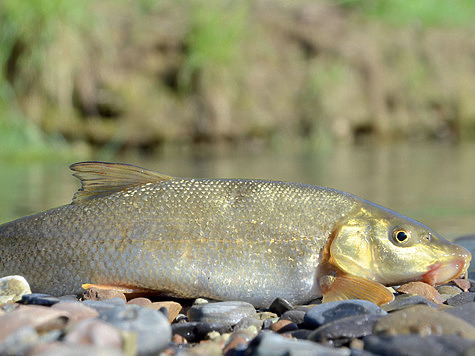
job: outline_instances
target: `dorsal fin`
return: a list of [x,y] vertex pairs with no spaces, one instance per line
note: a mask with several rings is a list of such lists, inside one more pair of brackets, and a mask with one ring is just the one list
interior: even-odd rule
[[75,163],[69,167],[74,172],[73,175],[79,179],[81,183],[81,188],[77,191],[73,197],[73,204],[77,204],[100,196],[104,196],[109,194],[141,184],[159,182],[173,179],[174,177],[162,174],[158,172],[127,164],[92,161]]

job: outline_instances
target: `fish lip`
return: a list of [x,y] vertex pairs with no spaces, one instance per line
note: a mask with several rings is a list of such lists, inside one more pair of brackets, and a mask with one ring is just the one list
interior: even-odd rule
[[448,282],[459,277],[465,273],[468,268],[468,264],[466,260],[462,257],[452,259],[449,263],[436,262],[428,267],[428,272],[424,273],[421,278],[421,281],[431,285],[440,285]]

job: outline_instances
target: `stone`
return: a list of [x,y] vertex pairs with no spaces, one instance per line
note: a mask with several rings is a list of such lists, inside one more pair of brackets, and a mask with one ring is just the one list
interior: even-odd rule
[[51,306],[52,309],[57,310],[61,310],[67,312],[69,316],[69,323],[75,323],[84,319],[94,318],[98,316],[99,314],[97,310],[93,308],[87,306],[80,302],[60,302]]
[[308,340],[309,335],[315,330],[302,329],[298,329],[298,330],[291,331],[286,333],[292,337],[297,339]]
[[0,344],[0,355],[24,355],[34,346],[39,342],[39,336],[37,332],[33,326],[28,325],[20,328],[9,334]]
[[16,275],[0,278],[0,305],[5,304],[9,302],[15,302],[21,300],[22,296],[26,294],[30,294],[31,292],[30,286],[24,277]]
[[62,343],[55,343],[47,345],[49,344],[39,345],[42,347],[36,348],[35,352],[29,354],[32,356],[81,356],[85,355],[104,356],[127,356],[121,350],[105,347],[100,347],[88,345],[78,345]]
[[180,313],[182,311],[182,307],[179,303],[172,301],[164,301],[162,302],[155,302],[145,306],[145,307],[150,308],[157,310],[161,308],[165,308],[167,312],[167,316],[170,323],[174,321]]
[[443,311],[449,314],[462,319],[471,324],[475,326],[475,303],[467,303],[456,307],[454,307]]
[[82,300],[88,300],[101,301],[110,299],[114,298],[118,298],[123,299],[124,302],[126,302],[126,298],[124,293],[113,289],[105,289],[93,287],[92,287],[85,290],[82,296]]
[[274,313],[280,316],[285,312],[293,309],[293,306],[286,300],[282,298],[276,298],[271,304],[269,307],[269,311]]
[[198,342],[204,339],[210,332],[215,331],[221,334],[225,333],[229,333],[233,330],[232,326],[225,322],[225,323],[216,322],[212,323],[208,322],[188,322],[184,323],[178,323],[172,324],[171,328],[173,334],[177,334],[182,336],[187,339],[188,342],[193,343]]
[[63,327],[70,316],[67,312],[46,307],[31,305],[21,305],[12,312],[3,314],[0,318],[0,342],[6,339],[10,334],[23,327],[30,326],[36,329],[36,331],[47,331],[55,327]]
[[252,317],[245,317],[239,321],[233,328],[234,331],[248,328],[251,326],[253,326],[258,330],[262,329],[263,323],[263,321]]
[[96,310],[101,315],[110,311],[110,310],[117,309],[125,309],[126,305],[125,301],[123,299],[119,298],[111,298],[113,299],[103,300],[104,301],[86,300],[81,303]]
[[432,335],[451,334],[459,335],[468,339],[475,340],[475,327],[461,319],[442,311],[423,305],[415,305],[401,310],[392,312],[378,321],[374,329],[374,333],[394,335],[405,334],[418,334],[422,336]]
[[452,297],[461,293],[462,293],[462,290],[459,288],[455,286],[449,285],[444,285],[436,287],[437,290],[441,296],[443,301],[445,302],[448,299]]
[[147,355],[157,353],[165,349],[171,340],[172,332],[168,319],[163,316],[160,312],[155,311],[136,305],[128,305],[124,308],[119,308],[111,309],[101,314],[100,318],[121,330],[132,332],[137,335],[137,355]]
[[326,323],[342,318],[354,315],[366,314],[381,315],[385,315],[388,313],[375,304],[371,302],[363,300],[346,300],[344,301],[335,301],[318,305],[307,311],[304,318],[304,324],[309,328],[316,328]]
[[437,290],[432,286],[426,283],[422,282],[410,282],[403,285],[396,289],[398,293],[411,294],[420,295],[433,302],[437,304],[442,304],[444,301]]
[[455,306],[459,306],[467,303],[471,303],[475,302],[475,292],[464,292],[466,293],[461,293],[455,296],[450,298],[446,301],[448,305]]
[[285,312],[281,315],[280,319],[293,321],[291,322],[298,324],[302,324],[304,321],[304,319],[306,311],[300,310],[290,310]]
[[263,320],[264,321],[270,319],[276,319],[278,318],[277,314],[271,312],[265,311],[261,312],[257,312],[255,316],[252,316],[259,320]]
[[452,284],[458,287],[464,292],[468,292],[471,286],[470,280],[458,278],[451,281],[450,284]]
[[388,312],[398,310],[418,304],[421,304],[436,308],[438,307],[438,305],[430,301],[424,297],[419,295],[414,295],[402,294],[396,296],[394,301],[380,307]]
[[223,349],[223,354],[226,354],[232,350],[238,349],[242,349],[245,348],[243,347],[248,345],[249,341],[246,337],[240,334],[232,334],[228,341]]
[[262,331],[257,337],[253,339],[246,350],[242,355],[263,356],[295,356],[299,355],[318,356],[326,355],[327,356],[350,356],[350,350],[345,348],[338,349],[320,345],[311,341],[291,339],[269,331]]
[[60,300],[56,297],[52,296],[48,294],[38,293],[32,293],[30,294],[26,294],[22,296],[21,301],[22,304],[41,305],[46,306],[50,306],[55,304],[59,302]]
[[178,344],[186,344],[187,342],[186,338],[184,336],[177,334],[173,334],[171,341]]
[[137,297],[139,298],[135,298],[128,301],[127,304],[133,304],[141,306],[147,306],[152,304],[151,300],[147,298],[141,297]]
[[274,323],[269,327],[269,329],[278,333],[282,333],[291,331],[299,329],[298,328],[298,326],[294,323],[289,320],[281,319]]
[[377,355],[386,356],[404,356],[408,355],[415,356],[456,356],[464,354],[464,352],[475,345],[474,341],[465,339],[456,335],[431,335],[424,337],[420,337],[416,335],[400,335],[392,336],[372,335],[364,338],[364,349]]
[[[472,260],[474,258],[475,254],[475,235],[469,235],[467,236],[463,236],[456,239],[453,242],[464,247],[471,252],[472,256]],[[475,263],[471,263],[467,271],[469,279],[470,278],[475,278]]]
[[316,329],[308,336],[308,340],[314,341],[319,343],[328,344],[332,346],[341,346],[347,344],[354,338],[360,338],[364,336],[371,335],[376,324],[380,319],[384,317],[383,315],[365,314],[355,315],[339,319],[325,324]]
[[122,339],[118,330],[111,325],[99,319],[86,319],[76,324],[67,334],[63,339],[67,343],[91,345],[109,347],[118,349],[122,349]]
[[190,321],[212,322],[219,323],[227,323],[230,325],[236,325],[242,318],[255,316],[256,312],[254,306],[249,303],[238,301],[228,301],[226,302],[217,302],[194,305],[188,310],[187,315]]

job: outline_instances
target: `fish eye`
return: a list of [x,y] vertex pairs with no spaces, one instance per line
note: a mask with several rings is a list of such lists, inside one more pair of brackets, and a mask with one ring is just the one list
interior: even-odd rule
[[409,231],[401,228],[395,228],[393,231],[392,236],[394,241],[399,244],[403,244],[407,242],[409,239],[411,235]]

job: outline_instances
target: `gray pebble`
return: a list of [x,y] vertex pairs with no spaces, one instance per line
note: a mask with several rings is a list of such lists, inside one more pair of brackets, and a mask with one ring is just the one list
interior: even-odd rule
[[308,336],[315,330],[301,329],[299,329],[294,331],[288,332],[292,337],[297,339],[308,340]]
[[104,313],[100,313],[100,318],[118,328],[122,330],[134,332],[137,334],[137,355],[147,355],[157,353],[166,348],[171,339],[172,334],[170,325],[168,319],[164,317],[162,313],[155,311],[136,305],[131,304],[124,308],[116,307]]
[[447,313],[462,319],[475,326],[475,303],[468,303],[452,308],[443,310]]
[[125,301],[120,298],[112,298],[112,299],[100,301],[92,300],[86,300],[82,302],[83,304],[96,310],[101,315],[111,310],[118,309],[118,310],[125,309],[126,305]]
[[448,305],[455,306],[459,306],[464,304],[471,303],[475,302],[475,292],[465,292],[467,293],[462,293],[450,298],[446,301]]
[[403,309],[403,308],[418,304],[422,304],[427,305],[434,308],[437,308],[437,304],[434,303],[422,296],[418,295],[401,294],[396,296],[394,301],[388,304],[382,306],[382,308],[388,312]]
[[276,298],[272,303],[269,308],[269,311],[274,313],[280,316],[285,312],[293,309],[293,306],[286,300],[282,298]]
[[86,355],[103,356],[126,356],[121,350],[105,347],[101,347],[86,345],[68,344],[64,343],[62,344],[54,345],[39,352],[34,354],[34,356],[82,356]]
[[177,334],[183,336],[188,342],[193,343],[198,342],[204,339],[209,332],[215,331],[221,334],[228,333],[232,331],[232,327],[227,323],[220,323],[216,322],[212,323],[204,322],[187,322],[185,323],[176,323],[171,325],[172,334]]
[[435,356],[455,356],[463,354],[464,351],[475,345],[474,341],[466,339],[456,335],[431,335],[424,337],[410,334],[408,335],[386,336],[372,335],[364,338],[364,349],[381,356],[404,356],[408,355],[415,356],[424,356],[428,355]]
[[285,312],[281,315],[280,319],[287,320],[289,320],[297,324],[301,324],[304,322],[304,318],[306,313],[306,311],[300,310],[290,310]]
[[245,317],[251,317],[257,315],[254,306],[249,303],[238,301],[228,301],[226,302],[217,302],[194,305],[188,310],[187,315],[190,321],[214,322],[219,323],[227,323],[230,325],[236,325],[239,321]]
[[59,302],[60,300],[56,297],[52,296],[48,294],[36,293],[32,293],[30,294],[26,294],[22,296],[21,301],[22,304],[28,304],[37,305],[50,306]]
[[245,317],[239,321],[234,327],[233,330],[247,329],[251,326],[255,326],[257,330],[261,330],[263,326],[263,321],[252,317]]
[[243,354],[243,356],[299,356],[303,355],[314,356],[350,356],[350,350],[345,348],[339,348],[339,349],[323,346],[313,342],[305,340],[298,340],[286,338],[274,333],[263,331],[250,343],[247,349]]
[[322,325],[335,320],[350,316],[364,314],[385,315],[388,313],[375,304],[371,302],[363,300],[347,300],[345,301],[338,301],[326,303],[318,305],[311,309],[305,314],[304,323],[308,328],[316,328]]
[[313,331],[308,337],[309,340],[337,347],[344,345],[349,342],[353,338],[358,338],[372,334],[374,327],[379,319],[383,317],[382,315],[361,314],[343,318],[325,324]]

